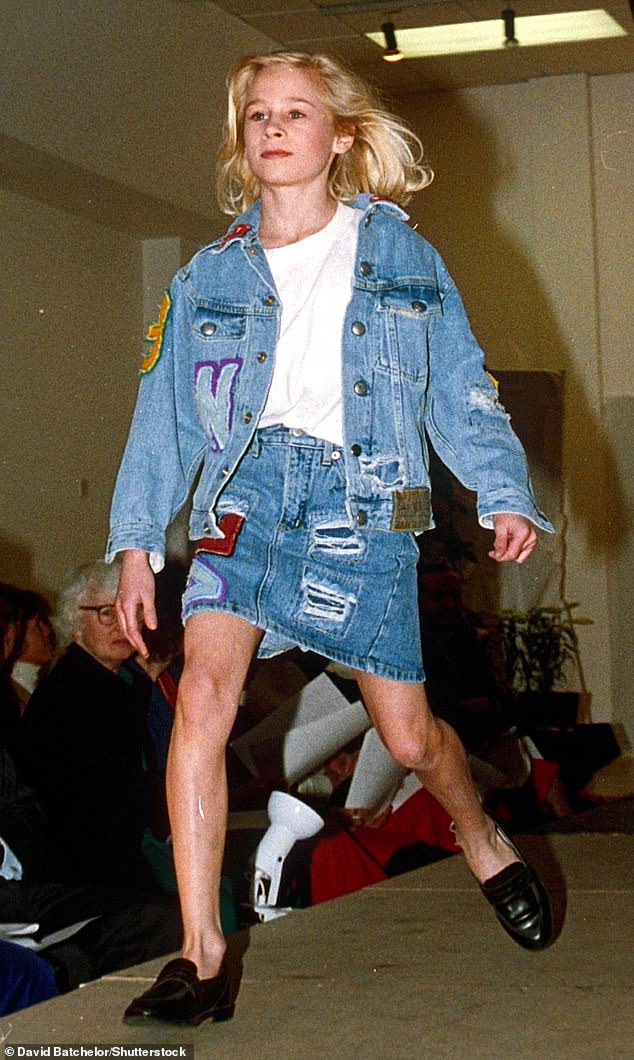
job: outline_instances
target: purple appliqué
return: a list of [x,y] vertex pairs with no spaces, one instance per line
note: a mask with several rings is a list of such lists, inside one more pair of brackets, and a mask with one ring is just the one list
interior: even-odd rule
[[194,367],[194,383],[197,411],[209,440],[212,451],[219,452],[225,449],[233,422],[236,384],[243,362],[242,358],[227,358],[214,362],[197,362]]
[[196,556],[191,568],[186,590],[184,616],[187,617],[196,610],[204,609],[204,605],[225,602],[227,591],[227,583],[225,578],[215,567],[209,556],[202,554]]

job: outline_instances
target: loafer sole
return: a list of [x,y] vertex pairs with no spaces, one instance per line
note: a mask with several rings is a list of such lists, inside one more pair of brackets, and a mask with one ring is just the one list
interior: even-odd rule
[[234,1014],[235,1007],[231,1004],[221,1008],[215,1008],[189,1018],[179,1017],[147,1011],[148,1012],[139,1011],[129,1014],[124,1014],[122,1022],[127,1025],[145,1025],[156,1022],[163,1023],[168,1023],[175,1026],[198,1026],[205,1022],[223,1022],[231,1019]]

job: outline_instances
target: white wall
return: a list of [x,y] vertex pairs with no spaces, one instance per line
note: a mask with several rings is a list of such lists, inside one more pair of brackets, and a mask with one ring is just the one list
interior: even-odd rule
[[634,434],[634,335],[632,324],[634,265],[634,76],[625,74],[593,78],[590,85],[592,126],[594,194],[596,217],[596,246],[599,328],[603,385],[604,417],[610,440],[612,460],[607,472],[607,519],[610,543],[610,561],[608,571],[608,600],[611,668],[613,683],[613,718],[624,723],[634,739],[634,669],[632,661],[632,631],[634,627]]
[[[594,625],[579,629],[585,673],[595,721],[612,717],[615,664],[616,598],[608,592],[617,558],[632,536],[625,515],[628,489],[617,439],[606,416],[605,389],[617,395],[631,393],[631,359],[614,352],[631,346],[631,328],[623,311],[632,274],[632,167],[624,157],[631,144],[633,75],[590,79],[580,75],[425,96],[407,101],[406,113],[422,136],[437,178],[410,209],[422,232],[440,247],[462,292],[474,326],[492,369],[544,369],[564,372],[565,380],[564,463],[565,499],[563,544],[565,548],[565,594]],[[620,719],[634,719],[631,664],[619,655],[630,680],[620,673],[619,687],[629,698],[618,706]],[[612,146],[619,164],[605,168],[606,143]]]
[[2,307],[3,444],[0,459],[0,576],[51,592],[66,567],[101,555],[110,493],[114,482],[115,456],[130,416],[142,318],[139,297],[141,285],[141,257],[139,240],[0,190],[0,238],[4,253],[0,275],[0,303]]
[[271,49],[272,40],[216,9],[212,3],[178,3],[173,0],[62,0],[21,0],[0,6],[0,90],[0,129],[39,149],[59,155],[76,165],[166,201],[183,204],[204,215],[214,214],[214,171],[215,151],[224,114],[224,81],[231,62],[245,52]]
[[134,404],[145,329],[171,273],[197,246],[214,238],[227,222],[215,206],[213,187],[215,150],[225,106],[225,79],[230,62],[245,52],[272,48],[272,41],[219,11],[214,34],[209,34],[209,13],[215,6],[156,0],[65,0],[64,4],[24,0],[0,5],[0,302],[2,313],[3,442],[0,457],[0,578],[35,587],[52,597],[66,568],[103,555],[112,487]]

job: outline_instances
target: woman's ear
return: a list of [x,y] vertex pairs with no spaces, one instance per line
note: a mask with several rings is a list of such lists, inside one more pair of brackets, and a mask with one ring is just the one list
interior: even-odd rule
[[333,150],[338,154],[343,154],[350,150],[355,140],[356,130],[355,126],[351,124],[347,124],[340,127],[335,134]]

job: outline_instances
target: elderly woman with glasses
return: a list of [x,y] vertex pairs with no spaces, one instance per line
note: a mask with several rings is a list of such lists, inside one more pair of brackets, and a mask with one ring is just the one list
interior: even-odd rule
[[33,693],[22,720],[21,763],[24,778],[38,794],[50,816],[48,860],[52,879],[140,886],[156,886],[141,849],[142,836],[154,817],[144,763],[146,715],[151,685],[146,677],[121,668],[134,650],[120,628],[114,605],[119,576],[119,567],[97,562],[83,566],[68,576],[61,588],[54,624],[63,655]]

